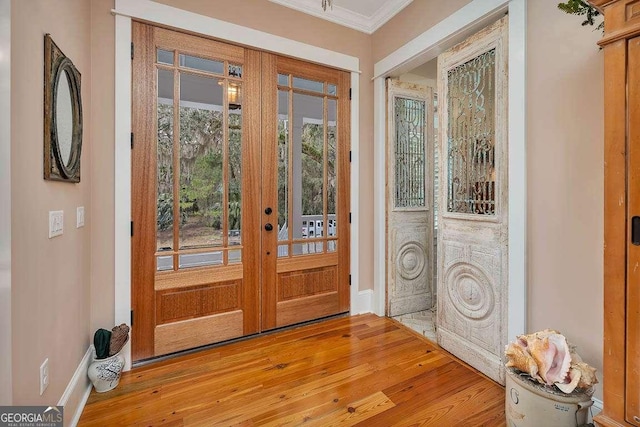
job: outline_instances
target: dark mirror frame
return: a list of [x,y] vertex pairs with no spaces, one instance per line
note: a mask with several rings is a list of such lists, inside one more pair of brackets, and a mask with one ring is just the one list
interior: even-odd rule
[[[58,47],[53,41],[49,34],[45,34],[44,41],[45,63],[44,72],[44,179],[77,183],[80,182],[80,165],[82,142],[82,130],[83,126],[81,92],[81,75],[72,62]],[[65,82],[69,85],[72,107],[72,137],[70,154],[67,159],[62,159],[57,130],[57,105],[58,85],[60,81]]]

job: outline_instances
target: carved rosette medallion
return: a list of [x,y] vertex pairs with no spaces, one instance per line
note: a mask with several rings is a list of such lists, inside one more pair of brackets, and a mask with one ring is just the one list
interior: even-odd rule
[[419,277],[425,268],[426,262],[425,251],[422,245],[416,242],[408,242],[403,245],[398,252],[396,264],[399,275],[406,280],[413,280]]
[[456,263],[448,271],[445,278],[446,287],[448,295],[453,304],[453,306],[463,317],[474,320],[480,320],[485,318],[490,315],[494,308],[495,300],[493,289],[494,288],[489,278],[478,268],[472,264],[464,263]]

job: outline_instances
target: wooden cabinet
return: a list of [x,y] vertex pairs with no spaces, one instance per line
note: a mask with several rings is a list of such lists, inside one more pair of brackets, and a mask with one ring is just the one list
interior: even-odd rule
[[604,279],[604,410],[595,420],[600,426],[640,426],[640,197],[640,0],[588,0],[605,15],[605,33],[601,43],[605,59],[605,126]]

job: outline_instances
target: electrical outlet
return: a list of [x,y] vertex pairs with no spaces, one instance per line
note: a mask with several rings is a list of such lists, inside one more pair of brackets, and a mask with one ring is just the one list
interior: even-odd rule
[[83,227],[84,225],[84,207],[80,206],[82,207],[77,207],[77,228]]
[[49,211],[49,239],[63,234],[63,226],[64,222],[63,217],[64,211]]
[[49,371],[48,358],[46,358],[40,367],[40,395],[42,395],[48,386],[49,384]]

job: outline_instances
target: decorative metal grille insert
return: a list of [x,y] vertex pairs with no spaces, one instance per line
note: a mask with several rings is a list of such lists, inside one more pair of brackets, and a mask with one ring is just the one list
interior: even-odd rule
[[495,101],[495,63],[496,51],[493,49],[477,57],[448,71],[448,132],[447,136],[448,154],[448,203],[447,210],[451,212],[486,215],[495,215],[495,126],[494,121]]
[[410,208],[425,207],[425,179],[426,175],[425,128],[425,118],[426,106],[424,101],[396,97],[394,101],[395,123],[395,208]]

